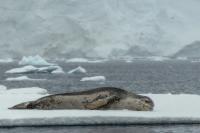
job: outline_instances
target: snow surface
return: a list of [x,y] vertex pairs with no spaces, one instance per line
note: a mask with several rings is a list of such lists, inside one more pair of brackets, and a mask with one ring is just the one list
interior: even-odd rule
[[106,79],[106,77],[104,76],[94,76],[92,77],[84,77],[79,81],[105,81]]
[[3,91],[5,92],[1,94],[26,94],[24,95],[29,94],[34,94],[43,95],[47,95],[48,94],[47,90],[42,88],[36,87],[31,87],[27,88],[18,88],[8,89],[5,91]]
[[29,65],[28,66],[24,66],[19,68],[16,68],[6,71],[6,73],[20,74],[23,73],[64,73],[64,72],[60,66],[53,66],[41,67],[37,67],[39,68]]
[[15,89],[6,90],[0,93],[0,126],[34,126],[57,125],[72,125],[105,124],[155,124],[180,123],[184,124],[185,123],[189,124],[194,123],[200,123],[200,114],[199,116],[200,108],[200,95],[184,94],[178,94],[174,95],[170,94],[142,94],[151,97],[155,104],[154,110],[149,112],[140,111],[120,110],[104,110],[106,111],[100,110],[9,110],[8,108],[20,103],[23,102],[35,100],[44,96],[48,95],[46,89],[36,88],[21,88]]
[[36,66],[34,65],[38,66],[36,65],[42,65],[40,66],[45,65],[54,65],[51,63],[49,63],[44,59],[40,56],[38,55],[34,56],[26,56],[28,57],[22,56],[24,57],[20,60],[22,61],[19,61],[19,65],[31,65]]
[[0,85],[0,93],[1,93],[7,90],[7,87],[3,85]]
[[22,76],[18,77],[12,77],[5,79],[8,81],[27,81],[25,80],[32,81],[37,81],[40,80],[38,81],[45,80],[47,79],[34,79],[30,78],[27,76]]
[[76,68],[69,71],[68,70],[68,74],[77,73],[87,73],[86,69],[80,66]]

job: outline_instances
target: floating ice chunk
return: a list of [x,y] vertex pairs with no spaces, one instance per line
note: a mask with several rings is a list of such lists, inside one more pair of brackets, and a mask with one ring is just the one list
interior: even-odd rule
[[126,60],[127,63],[132,63],[134,61],[130,60]]
[[59,66],[50,66],[46,67],[42,67],[38,68],[38,71],[36,72],[41,73],[51,73],[59,68],[57,67]]
[[189,59],[186,57],[176,57],[175,59],[179,60],[183,60],[184,61]]
[[0,63],[9,63],[13,62],[13,59],[12,58],[8,58],[6,59],[0,59]]
[[23,81],[27,80],[32,81],[37,81],[37,80],[41,81],[42,80],[47,80],[45,79],[34,79],[30,78],[27,76],[21,76],[19,77],[14,77],[8,78],[5,80],[10,81]]
[[107,79],[103,76],[95,76],[91,77],[84,77],[79,81],[105,81]]
[[40,94],[45,95],[43,94],[48,94],[47,90],[42,88],[34,87],[31,87],[27,88],[21,88],[11,89],[7,90],[7,92],[5,93],[10,94]]
[[25,66],[20,68],[16,68],[6,71],[6,73],[33,73],[37,71],[39,69],[33,66],[29,65],[27,66]]
[[57,69],[51,72],[54,74],[65,74],[64,70],[61,68],[63,67],[57,66],[56,65]]
[[155,61],[165,61],[170,59],[168,57],[158,56],[150,56],[152,57],[147,57],[148,60]]
[[77,73],[86,73],[87,72],[85,68],[84,70],[84,68],[80,66],[76,68],[69,71],[68,74]]
[[25,80],[29,80],[31,79],[26,76],[19,76],[21,77],[16,77],[12,78],[14,77],[10,78],[5,79],[8,81],[20,81]]
[[69,62],[80,63],[100,63],[106,61],[104,60],[90,60],[83,58],[73,58],[68,60],[65,62]]
[[49,63],[44,59],[40,56],[38,55],[34,56],[30,56],[26,57],[24,56],[19,63],[19,65],[54,65],[51,63]]
[[54,66],[40,67],[39,68],[29,65],[30,66],[25,66],[20,68],[16,68],[6,71],[6,73],[13,73],[17,74],[28,73],[55,73],[57,72],[64,73],[61,67],[59,66]]

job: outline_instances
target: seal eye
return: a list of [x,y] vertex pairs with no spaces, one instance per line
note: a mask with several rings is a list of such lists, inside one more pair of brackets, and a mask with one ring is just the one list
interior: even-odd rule
[[145,103],[151,103],[151,100],[147,98],[145,98],[143,99]]

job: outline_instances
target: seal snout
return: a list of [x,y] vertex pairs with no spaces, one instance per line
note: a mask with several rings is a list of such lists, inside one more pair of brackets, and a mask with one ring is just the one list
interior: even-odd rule
[[144,105],[144,109],[147,110],[152,111],[154,107],[154,103],[152,99],[146,96],[144,96],[140,99],[143,101]]

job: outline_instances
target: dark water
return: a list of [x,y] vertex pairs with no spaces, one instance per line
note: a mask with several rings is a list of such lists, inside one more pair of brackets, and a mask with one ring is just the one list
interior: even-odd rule
[[200,132],[200,128],[199,125],[173,125],[169,126],[165,125],[167,126],[83,126],[70,126],[52,127],[26,127],[8,128],[4,128],[0,129],[0,133],[198,133]]
[[[48,79],[45,81],[4,81],[8,77],[13,77],[22,76],[19,74],[5,74],[5,70],[6,71],[13,68],[18,67],[17,63],[5,64],[0,64],[0,83],[10,88],[31,87],[35,86],[47,89],[52,94],[56,93],[76,91],[88,89],[103,86],[107,86],[120,87],[136,93],[183,93],[200,94],[200,63],[192,63],[188,61],[165,61],[167,62],[138,61],[131,63],[126,63],[118,61],[119,62],[115,62],[97,63],[96,64],[90,63],[59,63],[59,65],[63,67],[64,71],[66,72],[79,66],[83,67],[89,72],[86,74],[43,74],[28,74],[26,75],[32,78],[40,78]],[[127,133],[137,132],[138,133],[186,133],[190,132],[199,133],[200,131],[200,125],[171,125],[149,126],[142,126],[130,125],[128,126],[76,126],[54,127],[29,127],[7,128],[1,128],[0,132],[17,133],[27,133],[38,132],[51,133],[55,132],[60,133],[64,132],[77,133],[81,132],[82,133],[90,132],[101,133],[113,132],[120,133],[122,132]],[[106,82],[81,82],[80,79],[85,76],[96,76],[98,75],[102,75],[106,77]]]

